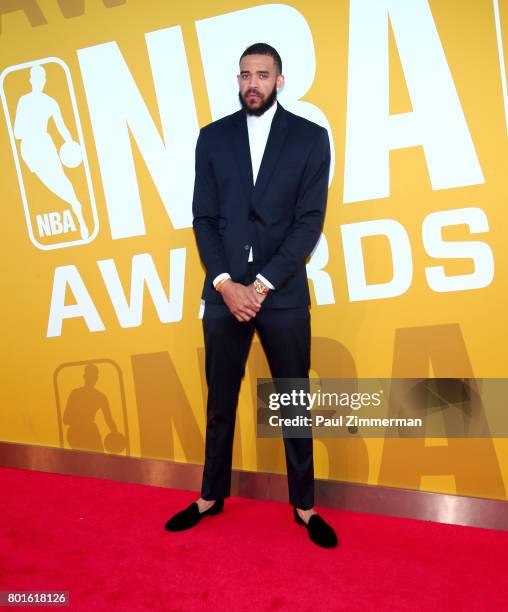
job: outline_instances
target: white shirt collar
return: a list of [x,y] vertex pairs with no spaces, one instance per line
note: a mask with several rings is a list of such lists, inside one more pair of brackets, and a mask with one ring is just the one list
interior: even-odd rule
[[258,116],[247,114],[247,123],[253,125],[263,125],[270,126],[277,109],[278,104],[276,100],[273,105],[268,109],[260,116]]

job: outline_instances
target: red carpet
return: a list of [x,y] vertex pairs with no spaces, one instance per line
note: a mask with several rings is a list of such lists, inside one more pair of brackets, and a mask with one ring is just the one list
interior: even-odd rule
[[195,529],[178,534],[163,531],[165,520],[197,498],[193,492],[12,469],[0,468],[3,513],[0,523],[0,590],[69,590],[71,610],[162,610],[166,611],[279,610],[398,610],[467,611],[508,609],[508,533],[323,509],[320,513],[335,526],[342,544],[335,550],[322,550],[311,543],[304,528],[294,523],[289,504],[229,498],[221,515],[204,519]]

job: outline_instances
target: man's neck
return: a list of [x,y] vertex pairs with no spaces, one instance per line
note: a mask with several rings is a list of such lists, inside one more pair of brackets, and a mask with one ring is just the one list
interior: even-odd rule
[[247,118],[255,119],[260,120],[269,118],[274,116],[275,113],[277,108],[277,100],[274,100],[273,104],[262,113],[264,114],[259,115],[251,114],[247,112]]

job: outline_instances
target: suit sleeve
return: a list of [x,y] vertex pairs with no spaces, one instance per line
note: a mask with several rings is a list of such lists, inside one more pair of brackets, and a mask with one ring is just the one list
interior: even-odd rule
[[274,285],[276,289],[282,287],[289,277],[303,265],[315,246],[321,234],[326,206],[331,155],[328,134],[326,129],[322,128],[308,158],[302,178],[298,197],[295,207],[294,220],[284,240],[267,264],[263,268],[259,273]]
[[229,272],[223,244],[218,230],[219,208],[216,182],[209,154],[205,144],[205,138],[201,129],[196,145],[195,162],[195,179],[192,208],[193,212],[193,226],[200,256],[205,266],[208,275],[213,279],[221,274]]

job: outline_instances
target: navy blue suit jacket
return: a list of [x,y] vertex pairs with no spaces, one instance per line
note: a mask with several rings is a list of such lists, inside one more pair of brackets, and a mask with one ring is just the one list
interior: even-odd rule
[[246,116],[242,110],[212,123],[201,129],[196,147],[196,168],[193,202],[193,225],[200,255],[206,269],[202,298],[206,301],[223,304],[222,296],[213,287],[214,278],[224,272],[229,273],[234,281],[247,284],[248,256],[252,246],[257,271],[275,286],[275,290],[270,292],[263,304],[263,308],[285,308],[309,305],[310,299],[305,264],[321,233],[326,205],[330,160],[330,149],[327,131],[316,124],[287,111],[278,104],[273,120],[255,186],[253,180]]

